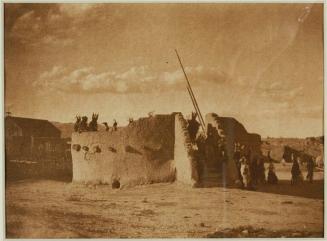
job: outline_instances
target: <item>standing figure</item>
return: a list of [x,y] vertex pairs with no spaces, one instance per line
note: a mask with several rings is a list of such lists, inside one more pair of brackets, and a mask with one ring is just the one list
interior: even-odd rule
[[74,125],[74,131],[77,132],[78,132],[81,121],[81,117],[80,116],[76,116],[76,121]]
[[250,170],[248,162],[244,157],[242,157],[241,165],[242,181],[245,189],[246,187],[246,189],[250,188]]
[[223,183],[223,187],[226,187],[227,183],[227,168],[228,158],[224,147],[221,151],[221,165],[223,166],[221,166],[223,178],[222,179]]
[[210,161],[208,162],[218,163],[220,156],[221,153],[219,153],[219,146],[216,144],[219,144],[218,138],[217,140],[216,129],[210,124],[208,124],[207,129],[207,136],[205,142],[205,154],[206,160]]
[[108,122],[105,122],[101,123],[105,126],[107,132],[108,130],[109,132],[109,127],[107,123]]
[[88,120],[87,116],[83,116],[78,129],[79,133],[83,132],[88,131]]
[[313,178],[314,166],[315,166],[314,161],[312,156],[307,162],[307,172],[308,170],[307,176],[307,180],[311,183],[313,182]]
[[241,157],[241,153],[239,147],[239,143],[236,143],[235,146],[234,152],[233,159],[236,165],[238,173],[238,176],[240,180],[242,179],[241,168],[241,163],[240,161]]
[[258,175],[259,173],[256,171],[258,170],[257,165],[257,157],[253,157],[252,161],[251,159],[249,160],[251,160],[249,164],[250,164],[250,169],[251,181],[251,185],[253,186],[257,185]]
[[257,165],[257,180],[259,183],[264,184],[266,182],[265,169],[264,164],[264,160],[262,158],[258,158]]
[[267,182],[270,184],[276,184],[278,183],[278,179],[275,172],[275,168],[273,163],[271,159],[268,169],[268,175]]
[[196,143],[198,150],[199,155],[201,159],[204,159],[205,158],[206,146],[206,139],[203,133],[199,133],[199,134],[196,139]]
[[118,124],[116,120],[114,118],[113,129],[115,132],[117,129]]
[[292,176],[291,183],[292,184],[296,184],[300,179],[301,172],[300,169],[298,161],[295,159],[294,158],[293,153],[292,155],[293,163],[291,171]]
[[88,126],[88,130],[91,131],[97,131],[98,129],[97,123],[98,117],[100,115],[93,113],[92,115],[92,119],[89,124]]
[[203,172],[203,170],[206,157],[206,139],[204,134],[202,133],[198,133],[196,140],[196,144],[198,151],[196,152],[197,154],[197,158],[199,165],[198,165],[200,176]]
[[303,165],[302,160],[299,155],[298,157],[297,155],[297,162],[299,165],[300,174],[299,175],[299,179],[302,183],[304,179],[304,178],[302,173],[300,167],[301,166]]
[[187,129],[188,131],[192,142],[195,143],[196,136],[199,129],[200,125],[197,121],[196,119],[197,115],[197,113],[192,112],[192,115],[190,120],[187,120]]

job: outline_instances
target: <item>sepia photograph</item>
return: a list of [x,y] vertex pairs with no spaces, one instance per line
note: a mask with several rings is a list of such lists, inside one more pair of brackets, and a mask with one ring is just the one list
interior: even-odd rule
[[6,239],[133,238],[324,238],[324,3],[154,3],[15,3],[3,2],[3,74],[4,172],[4,227]]

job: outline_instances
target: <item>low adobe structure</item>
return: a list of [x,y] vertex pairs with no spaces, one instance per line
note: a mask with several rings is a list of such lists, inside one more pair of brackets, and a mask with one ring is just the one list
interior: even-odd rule
[[55,146],[59,139],[60,140],[61,133],[59,129],[55,127],[52,123],[47,120],[18,117],[8,116],[5,119],[5,124],[6,154],[8,157],[15,158],[23,157],[26,158],[33,152],[33,149],[42,149],[49,150],[56,147]]
[[71,162],[70,147],[67,143],[67,139],[62,139],[60,130],[47,120],[8,116],[5,119],[5,157],[6,179],[13,179],[29,177],[48,177],[56,175],[60,175],[71,176]]
[[241,123],[232,118],[220,117],[213,113],[205,115],[206,125],[210,125],[218,134],[225,139],[228,159],[225,172],[219,168],[219,159],[214,161],[199,154],[199,150],[196,144],[192,142],[187,127],[187,122],[181,113],[173,113],[169,115],[157,115],[146,118],[142,118],[114,131],[107,132],[105,131],[73,133],[71,149],[73,164],[73,181],[78,182],[98,184],[109,184],[115,187],[130,186],[153,183],[178,181],[196,187],[226,185],[233,184],[238,178],[236,167],[233,158],[234,143],[238,142],[247,146],[251,146],[252,155],[261,155],[260,149],[261,139],[259,135],[248,133]]

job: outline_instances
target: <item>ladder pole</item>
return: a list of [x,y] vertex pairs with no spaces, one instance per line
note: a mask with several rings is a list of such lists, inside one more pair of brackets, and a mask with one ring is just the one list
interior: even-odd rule
[[183,72],[186,80],[187,82],[187,88],[193,104],[195,109],[199,116],[199,119],[201,123],[202,128],[205,134],[205,123],[204,121],[196,100],[192,89],[190,84],[186,73],[184,69],[183,65],[176,49],[175,50],[176,54],[178,59]]
[[[197,114],[199,111],[195,106],[194,99],[193,100],[192,96],[190,92],[190,89],[187,87],[188,92],[191,98],[191,99],[196,111]],[[205,135],[206,132],[205,131],[205,126],[202,119],[198,118],[200,119],[201,127]]]

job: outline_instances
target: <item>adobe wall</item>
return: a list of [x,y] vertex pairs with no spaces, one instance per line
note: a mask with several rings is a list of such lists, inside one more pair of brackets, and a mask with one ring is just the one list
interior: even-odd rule
[[176,170],[176,177],[177,181],[193,186],[197,185],[199,181],[198,166],[197,160],[195,158],[195,152],[192,146],[191,140],[189,134],[187,130],[187,122],[183,117],[181,113],[177,113],[175,119],[175,142],[174,155]]
[[244,145],[248,148],[250,148],[252,152],[252,156],[256,155],[257,156],[261,156],[261,139],[260,135],[256,134],[248,133],[244,126],[234,118],[226,117],[220,117],[214,113],[210,113],[205,116],[206,125],[210,124],[217,129],[219,136],[224,137],[226,142],[226,146],[227,154],[229,159],[227,167],[228,171],[228,179],[231,181],[236,180],[237,178],[236,166],[234,161],[231,161],[233,157],[234,153],[234,143],[238,142],[242,145]]
[[175,118],[173,114],[171,115],[158,115],[148,118],[142,118],[123,128],[110,132],[103,131],[93,132],[73,133],[72,138],[73,180],[77,182],[95,183],[112,184],[113,180],[118,180],[121,186],[130,186],[150,183],[175,181],[175,175],[174,151],[175,129]]
[[205,116],[206,124],[210,123],[213,127],[217,128],[219,135],[226,137],[226,141],[228,145],[228,151],[234,151],[234,143],[237,142],[251,149],[253,155],[261,155],[261,136],[257,134],[253,133],[248,133],[242,124],[235,119],[230,117],[220,117],[214,113],[210,113]]
[[[165,182],[178,181],[192,186],[196,186],[200,183],[199,172],[199,165],[197,158],[197,148],[194,148],[187,130],[187,123],[181,113],[174,113],[170,115],[158,115],[148,118],[142,118],[127,126],[111,132],[101,131],[93,132],[73,133],[71,150],[73,162],[73,181],[77,182],[105,184],[112,184],[114,180],[118,180],[121,186],[131,186],[143,184]],[[218,129],[221,136],[225,136],[226,142],[227,153],[229,157],[233,157],[234,146],[234,142],[238,142],[253,147],[253,154],[260,153],[260,136],[255,134],[249,134],[241,124],[232,118],[219,117],[215,114],[208,114],[206,117],[206,123],[212,125]],[[228,175],[228,181],[235,181],[238,177],[236,166],[234,161],[229,161],[227,165]]]

